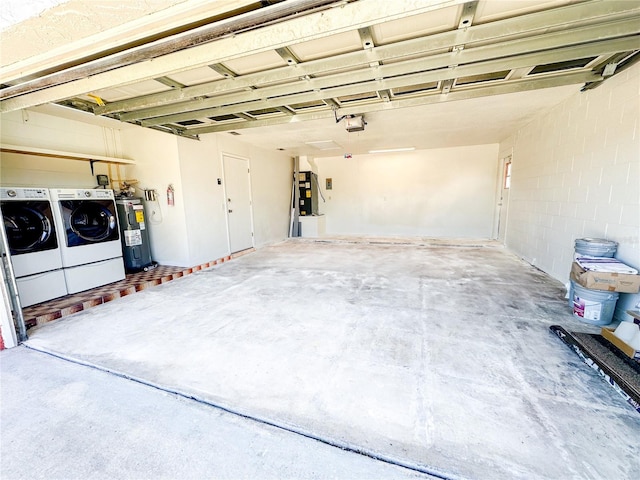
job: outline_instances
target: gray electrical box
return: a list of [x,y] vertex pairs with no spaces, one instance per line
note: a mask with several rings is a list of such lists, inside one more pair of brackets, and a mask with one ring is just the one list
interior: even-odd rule
[[141,198],[131,197],[125,197],[116,200],[121,236],[125,269],[128,273],[139,272],[156,266],[152,260],[149,238],[146,222],[146,218],[143,204]]

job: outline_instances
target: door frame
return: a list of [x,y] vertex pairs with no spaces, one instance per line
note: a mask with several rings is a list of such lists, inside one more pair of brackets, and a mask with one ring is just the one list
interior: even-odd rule
[[[504,244],[506,243],[506,239],[508,222],[510,198],[510,189],[505,188],[505,183],[506,167],[508,163],[512,164],[513,160],[513,151],[509,150],[500,156],[499,160],[498,177],[496,197],[496,216],[494,226],[494,238]],[[509,190],[509,194],[505,196],[505,190]]]
[[225,169],[225,157],[246,161],[248,167],[247,178],[249,190],[249,209],[250,217],[251,239],[251,248],[255,248],[254,214],[253,209],[251,173],[251,163],[250,158],[235,154],[222,151],[220,154],[221,167],[223,182],[224,208],[226,228],[227,246],[227,251],[229,255],[236,252],[231,252],[231,244],[229,218],[229,209],[227,185],[227,173]]

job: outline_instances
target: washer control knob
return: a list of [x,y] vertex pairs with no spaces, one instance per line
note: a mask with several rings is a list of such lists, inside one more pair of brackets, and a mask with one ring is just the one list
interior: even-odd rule
[[7,192],[7,196],[10,197],[15,197],[17,196],[17,192],[14,190],[8,190]]
[[91,197],[91,191],[86,190],[85,192],[84,190],[84,196],[88,198]]

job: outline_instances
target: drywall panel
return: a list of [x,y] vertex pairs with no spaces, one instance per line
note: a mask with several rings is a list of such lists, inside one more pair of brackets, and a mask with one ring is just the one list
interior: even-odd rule
[[[88,124],[73,120],[27,110],[3,114],[0,118],[1,125],[0,140],[3,144],[43,148],[68,152],[118,157],[122,156],[121,147],[120,131],[112,128]],[[60,159],[2,152],[1,156],[0,169],[0,184],[8,186],[36,186],[58,188],[70,187],[91,188],[97,185],[94,174],[109,174],[108,166],[103,163],[95,163],[93,175],[88,161]],[[127,166],[112,166],[112,172],[120,172],[124,176]]]
[[2,130],[1,134],[3,143],[18,145],[25,145],[55,150],[117,157],[122,156],[118,129],[96,125],[72,119],[59,117],[30,110],[24,110],[3,114],[1,118]]
[[227,230],[223,166],[222,159],[223,154],[249,159],[254,237],[254,245],[258,247],[285,239],[288,231],[292,172],[292,161],[290,157],[278,152],[271,152],[249,145],[226,134],[202,135],[200,141],[178,138],[178,145],[187,236],[189,265],[195,265],[219,258],[229,254]]
[[[397,235],[447,237],[491,238],[495,211],[498,155],[498,144],[426,150],[390,154],[360,155],[347,159],[342,157],[316,158],[321,185],[326,201],[320,200],[320,213],[326,214],[326,228],[329,235],[353,234],[390,236]],[[326,178],[332,178],[332,190],[326,190]]]
[[291,195],[293,179],[293,159],[289,156],[276,152],[252,148],[250,156],[251,174],[250,178],[252,192],[254,223],[254,243],[256,248],[284,240],[288,235],[291,210]]
[[228,255],[227,233],[223,184],[218,185],[218,180],[223,178],[217,143],[215,136],[203,136],[201,141],[179,138],[178,143],[182,183],[181,188],[184,205],[190,266],[205,263]]
[[[123,130],[122,135],[123,152],[127,158],[135,159],[136,164],[129,167],[130,177],[122,180],[137,180],[135,195],[140,197],[144,195],[143,189],[156,190],[158,200],[145,203],[152,255],[153,260],[161,264],[187,267],[191,266],[189,257],[184,196],[180,167],[177,137],[141,127]],[[174,205],[169,205],[167,199],[167,189],[170,184],[174,186]]]
[[[519,131],[513,140],[513,171],[506,242],[507,246],[528,261],[563,282],[567,282],[576,238],[589,237],[605,238],[619,242],[617,258],[640,269],[640,94],[640,65],[636,65],[611,78],[598,88],[575,94]],[[622,294],[618,305],[618,314],[640,302],[640,295]]]

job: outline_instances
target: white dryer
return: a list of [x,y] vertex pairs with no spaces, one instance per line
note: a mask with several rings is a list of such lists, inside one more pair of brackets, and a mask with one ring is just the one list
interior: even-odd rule
[[61,252],[58,241],[49,192],[46,188],[4,187],[0,189],[0,207],[9,246],[9,251],[19,293],[21,305],[25,307],[59,297],[67,294],[62,267]]
[[66,284],[69,293],[75,293],[124,279],[125,273],[113,191],[100,189],[50,189],[51,197],[54,204],[54,217],[56,221]]

